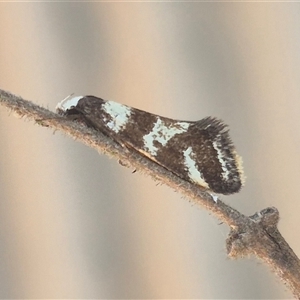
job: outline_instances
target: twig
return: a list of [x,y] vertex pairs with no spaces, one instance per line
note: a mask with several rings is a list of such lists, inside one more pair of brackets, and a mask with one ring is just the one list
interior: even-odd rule
[[183,180],[159,165],[136,152],[123,147],[110,138],[99,132],[61,116],[37,105],[5,91],[0,90],[0,104],[6,107],[20,116],[33,120],[39,125],[59,130],[67,134],[102,153],[114,158],[118,159],[121,164],[139,171],[150,176],[155,180],[167,185],[179,192],[195,203],[206,209],[224,223],[226,223],[231,229],[229,236],[226,242],[228,255],[233,258],[243,257],[252,254],[266,262],[290,289],[296,298],[300,299],[300,262],[298,258],[278,231],[277,226],[279,218],[279,212],[273,207],[264,209],[252,216],[248,217],[227,205],[218,198],[217,201],[209,192],[205,191],[199,187]]

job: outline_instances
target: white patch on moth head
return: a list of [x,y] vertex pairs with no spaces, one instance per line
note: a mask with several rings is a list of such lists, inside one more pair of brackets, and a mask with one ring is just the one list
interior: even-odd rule
[[67,96],[67,97],[57,104],[56,109],[59,112],[65,112],[73,107],[77,107],[76,106],[81,98],[83,98],[83,96],[78,96],[72,97],[72,95]]
[[167,143],[174,135],[186,132],[190,124],[186,122],[178,122],[168,126],[158,117],[157,116],[157,120],[153,127],[151,132],[143,137],[144,143],[144,147],[150,154],[154,156],[156,155],[158,150],[160,150],[154,145],[154,141],[160,143],[164,147]]
[[187,168],[190,179],[201,186],[205,188],[209,188],[209,186],[207,182],[204,179],[201,173],[197,168],[195,161],[191,156],[192,153],[193,155],[192,147],[188,147],[184,152],[183,150],[184,158],[184,163]]
[[109,115],[110,115],[111,119],[106,123],[107,127],[116,133],[117,133],[125,127],[131,114],[131,108],[125,105],[120,104],[112,101],[106,101],[104,105],[102,107],[105,112]]
[[222,176],[224,180],[228,180],[229,179],[229,175],[230,173],[226,165],[226,160],[222,152],[222,149],[219,144],[218,141],[214,141],[213,143],[213,147],[217,152],[218,161],[220,162],[222,170],[223,170],[222,175]]

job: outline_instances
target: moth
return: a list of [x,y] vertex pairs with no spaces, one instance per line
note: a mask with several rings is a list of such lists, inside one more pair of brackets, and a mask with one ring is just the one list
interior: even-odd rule
[[244,178],[241,158],[237,153],[228,133],[228,126],[218,119],[211,117],[207,117],[197,121],[182,121],[164,117],[111,101],[104,100],[94,96],[80,96],[78,97],[68,97],[59,103],[56,108],[59,114],[75,119],[79,119],[89,126],[109,136],[120,144],[133,149],[187,181],[200,186],[206,190],[226,195],[238,192],[244,183]]

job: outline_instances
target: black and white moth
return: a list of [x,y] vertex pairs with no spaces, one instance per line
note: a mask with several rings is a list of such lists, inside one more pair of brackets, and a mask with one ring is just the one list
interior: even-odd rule
[[241,157],[237,155],[235,148],[228,134],[228,127],[221,121],[210,116],[199,121],[181,121],[167,118],[111,101],[107,101],[93,96],[80,96],[78,97],[68,97],[57,105],[56,109],[59,114],[76,119],[76,116],[87,125],[108,135],[121,144],[134,149],[167,169],[183,179],[196,184],[207,190],[225,195],[235,193],[239,191],[244,182]]

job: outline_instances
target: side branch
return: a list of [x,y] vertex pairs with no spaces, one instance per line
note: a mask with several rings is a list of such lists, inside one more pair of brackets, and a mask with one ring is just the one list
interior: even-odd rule
[[54,113],[33,103],[0,89],[0,104],[6,107],[21,117],[25,117],[36,122],[39,125],[61,131],[79,141],[95,149],[99,152],[107,155],[118,160],[122,165],[139,171],[150,176],[155,180],[159,182],[167,185],[179,192],[198,205],[206,209],[217,217],[222,222],[227,224],[231,229],[227,242],[227,249],[229,256],[235,258],[252,254],[266,262],[291,290],[295,296],[300,299],[300,262],[298,258],[278,231],[277,227],[277,223],[279,219],[279,214],[276,208],[268,208],[250,217],[244,215],[229,206],[213,195],[197,186],[183,180],[164,168],[133,150],[124,147],[112,139],[102,133]]

